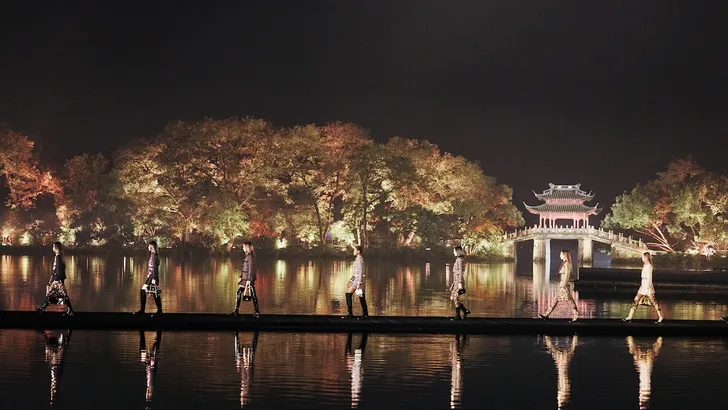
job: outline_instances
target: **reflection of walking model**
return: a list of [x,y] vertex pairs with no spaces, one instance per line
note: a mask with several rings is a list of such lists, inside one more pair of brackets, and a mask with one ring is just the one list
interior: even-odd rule
[[157,314],[161,314],[162,312],[161,290],[159,284],[159,267],[158,246],[156,241],[150,241],[148,244],[148,249],[150,253],[148,264],[148,272],[145,282],[140,291],[140,310],[135,313],[144,315],[146,303],[148,296],[153,296],[157,309]]
[[649,252],[645,252],[642,257],[643,261],[643,266],[641,274],[641,285],[634,300],[628,316],[623,320],[627,322],[631,321],[638,306],[641,304],[654,306],[659,318],[657,323],[663,322],[664,318],[655,297],[655,291],[653,283],[653,265],[651,255]]
[[53,405],[57,400],[58,391],[62,374],[64,361],[64,356],[69,344],[72,331],[68,330],[66,333],[62,332],[56,336],[56,332],[47,330],[43,332],[45,343],[45,361],[49,364],[50,370],[50,404]]
[[55,254],[52,271],[46,290],[46,299],[43,305],[38,308],[38,311],[42,313],[49,304],[65,304],[67,308],[66,315],[73,315],[73,311],[70,298],[65,286],[66,272],[65,263],[63,259],[63,248],[60,242],[53,243],[53,250]]
[[254,307],[254,317],[257,318],[260,316],[258,301],[255,287],[255,283],[257,276],[257,266],[255,253],[253,245],[251,242],[245,242],[243,248],[245,253],[242,270],[238,284],[236,295],[235,309],[231,313],[231,315],[238,315],[241,299],[250,300],[252,299]]
[[360,401],[363,379],[363,371],[362,360],[367,342],[368,333],[363,333],[360,342],[359,347],[352,352],[352,342],[353,334],[349,332],[345,348],[347,367],[351,375],[351,408],[357,408]]
[[151,403],[154,395],[154,390],[158,367],[158,354],[161,342],[161,332],[157,331],[152,345],[151,349],[147,349],[146,340],[144,332],[140,330],[140,344],[139,342],[140,358],[141,362],[145,364],[146,384],[145,399],[148,408]]
[[368,316],[368,310],[365,292],[365,276],[364,269],[365,269],[361,246],[354,246],[354,250],[353,253],[355,257],[353,268],[353,275],[348,284],[348,289],[346,294],[347,312],[348,312],[345,318],[353,318],[353,294],[356,293],[359,298],[362,310],[362,316],[358,319],[366,319]]
[[646,345],[635,342],[635,339],[630,335],[626,340],[631,354],[633,355],[633,359],[639,376],[639,406],[640,410],[644,410],[648,409],[651,392],[651,375],[653,367],[662,345],[662,337],[658,337],[655,343]]
[[461,359],[462,350],[467,341],[467,335],[463,335],[461,341],[461,336],[457,333],[455,340],[451,340],[450,347],[451,373],[450,409],[454,409],[460,407],[462,399],[463,384],[462,371],[462,357]]
[[[471,313],[464,305],[461,299],[465,293],[464,278],[465,269],[464,256],[464,249],[460,246],[456,246],[453,251],[453,252],[456,257],[452,270],[453,274],[453,280],[450,287],[450,299],[454,302],[455,312],[455,316],[452,320],[459,320],[467,317]],[[459,314],[462,310],[463,317]]]
[[238,332],[235,333],[235,352],[236,368],[240,373],[241,378],[240,385],[240,408],[242,409],[247,403],[249,399],[250,384],[252,384],[254,372],[254,359],[258,338],[258,332],[256,331],[253,335],[252,345],[241,345]]
[[550,315],[560,301],[568,301],[572,307],[573,316],[572,321],[577,321],[579,313],[573,294],[573,290],[570,283],[570,276],[573,268],[571,256],[569,250],[561,250],[560,257],[562,261],[559,271],[561,276],[558,295],[548,310],[545,314],[539,314],[539,317],[545,320],[549,318]]
[[558,409],[562,409],[568,403],[570,396],[570,388],[569,367],[577,346],[578,338],[575,334],[572,338],[571,343],[564,346],[559,343],[558,339],[549,336],[545,336],[545,344],[551,354],[557,368],[558,378],[557,403]]

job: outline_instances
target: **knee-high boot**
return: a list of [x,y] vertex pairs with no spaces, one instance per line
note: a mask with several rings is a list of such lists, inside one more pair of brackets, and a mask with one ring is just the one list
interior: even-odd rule
[[70,316],[72,316],[74,313],[72,306],[70,297],[66,296],[66,302],[67,310],[66,314]]
[[359,298],[362,310],[362,314],[361,319],[369,317],[368,316],[368,308],[366,300],[365,294],[361,294],[363,295]]
[[49,302],[47,298],[46,297],[46,301],[36,310],[40,313],[42,313],[46,310],[45,309],[49,304]]
[[344,294],[346,295],[347,312],[346,318],[352,318],[353,316],[353,301],[352,297],[353,297],[352,293],[348,293]]
[[161,295],[159,294],[155,294],[154,297],[155,303],[157,308],[157,312],[155,313],[159,314],[163,313]]
[[147,296],[145,289],[141,289],[140,292],[140,310],[135,313],[139,314],[143,314],[145,313],[145,309]]
[[256,317],[256,318],[260,316],[259,305],[256,291],[254,285],[251,285],[251,295],[254,307],[254,317]]
[[231,314],[232,315],[238,315],[239,313],[239,308],[242,296],[242,290],[239,286],[236,292],[235,308]]

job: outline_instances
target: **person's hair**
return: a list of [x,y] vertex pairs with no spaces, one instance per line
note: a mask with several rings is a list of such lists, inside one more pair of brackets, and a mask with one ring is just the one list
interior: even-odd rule
[[645,252],[643,255],[646,257],[647,261],[651,266],[653,263],[652,259],[651,254],[650,252]]
[[566,259],[566,263],[567,261],[570,265],[572,262],[572,260],[571,255],[569,250],[568,250],[565,249],[560,252],[565,255]]
[[354,248],[356,250],[361,254],[362,252],[362,246],[358,245],[355,245]]
[[59,252],[59,254],[62,254],[63,252],[63,246],[61,242],[54,242],[53,246],[57,248]]
[[158,245],[156,241],[154,240],[152,240],[148,242],[148,245],[152,245],[154,249],[154,253],[157,254],[158,254]]
[[463,247],[458,245],[454,248],[457,257],[464,257],[464,251]]
[[252,253],[253,255],[255,254],[255,250],[253,245],[252,242],[248,241],[246,242],[244,242],[244,244],[247,248],[248,249],[248,253]]

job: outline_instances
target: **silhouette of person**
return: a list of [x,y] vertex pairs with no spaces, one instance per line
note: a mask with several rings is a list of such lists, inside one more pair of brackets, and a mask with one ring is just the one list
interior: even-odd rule
[[144,284],[140,290],[140,310],[135,313],[138,314],[144,314],[145,312],[146,302],[149,295],[153,295],[157,309],[157,314],[162,314],[163,312],[162,308],[161,291],[159,277],[159,266],[160,262],[158,254],[158,246],[156,241],[150,241],[148,244],[148,249],[150,253],[148,263],[148,272]]
[[57,401],[59,388],[63,371],[64,357],[70,341],[72,330],[68,330],[64,332],[60,332],[49,330],[45,330],[43,334],[45,341],[45,362],[49,364],[50,372],[50,405],[53,406]]
[[354,247],[353,253],[355,257],[353,268],[353,275],[347,285],[347,291],[345,295],[347,306],[347,314],[344,318],[353,318],[353,295],[358,294],[360,303],[362,310],[362,315],[358,319],[364,319],[368,318],[368,308],[366,298],[366,290],[365,269],[364,260],[362,254],[362,247],[358,245]]
[[254,246],[251,242],[245,242],[243,246],[245,254],[242,271],[238,283],[238,287],[236,293],[235,309],[229,315],[237,316],[239,313],[239,306],[244,293],[248,288],[250,293],[249,297],[252,299],[254,307],[254,318],[259,318],[260,316],[259,305],[255,285],[257,277],[257,263]]
[[366,347],[368,334],[364,332],[361,337],[360,343],[358,348],[352,351],[352,342],[353,334],[348,332],[345,351],[347,366],[351,376],[351,408],[357,408],[361,398],[361,394],[363,379],[363,372],[362,359]]
[[570,277],[573,267],[571,255],[568,250],[562,250],[560,253],[560,257],[562,261],[559,271],[561,275],[559,288],[559,292],[556,299],[545,314],[539,314],[540,318],[547,320],[560,301],[566,301],[570,303],[572,307],[572,322],[578,321],[579,312],[573,294],[573,290],[570,283]]
[[46,299],[43,305],[38,308],[38,312],[43,313],[48,305],[52,303],[57,304],[65,304],[67,308],[66,314],[70,316],[74,313],[72,308],[71,301],[65,286],[66,272],[66,267],[63,258],[63,247],[61,242],[55,242],[52,247],[55,254],[52,268],[52,272],[46,290]]
[[462,350],[467,341],[467,335],[460,336],[462,335],[457,334],[454,341],[453,339],[450,344],[451,375],[450,404],[451,409],[459,408],[462,402],[463,381],[462,372],[462,357],[461,359]]
[[655,290],[653,282],[653,266],[651,254],[649,252],[645,252],[642,257],[643,261],[643,267],[641,273],[641,285],[635,297],[629,313],[627,317],[622,320],[630,323],[637,308],[640,304],[651,305],[654,307],[658,315],[658,319],[657,323],[663,323],[664,317],[655,296]]
[[574,355],[578,342],[578,336],[574,335],[571,339],[571,344],[568,343],[568,338],[557,338],[550,336],[545,336],[545,344],[551,355],[556,365],[558,375],[557,392],[557,409],[564,409],[570,398],[570,387],[569,369],[570,363]]
[[658,337],[654,343],[637,342],[632,336],[628,336],[626,339],[629,350],[633,357],[634,363],[639,376],[639,406],[640,410],[645,410],[649,408],[649,402],[651,394],[651,375],[653,367],[662,346],[662,337]]
[[235,358],[237,371],[240,372],[240,407],[242,410],[249,400],[250,386],[253,380],[254,372],[254,359],[258,341],[258,331],[255,331],[250,345],[242,345],[239,337],[239,333],[235,331]]
[[145,364],[146,384],[145,400],[147,408],[150,408],[154,395],[154,391],[159,361],[158,355],[161,342],[161,337],[162,333],[159,331],[156,332],[151,348],[147,349],[146,339],[144,331],[140,331],[140,342],[139,346],[141,362]]

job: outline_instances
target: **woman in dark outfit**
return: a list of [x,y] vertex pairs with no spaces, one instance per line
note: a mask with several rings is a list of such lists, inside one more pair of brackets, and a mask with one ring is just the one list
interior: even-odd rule
[[150,241],[148,244],[148,249],[150,253],[148,264],[148,272],[145,282],[140,291],[140,295],[141,305],[140,310],[135,313],[144,315],[147,297],[151,294],[154,298],[157,309],[157,314],[161,314],[162,312],[161,290],[159,287],[159,267],[158,246],[156,241]]
[[53,245],[53,250],[55,254],[52,270],[52,274],[49,280],[46,290],[46,300],[44,304],[37,309],[40,313],[44,312],[46,307],[51,303],[65,304],[67,308],[66,315],[73,315],[73,311],[70,298],[65,287],[66,272],[65,265],[63,258],[63,245],[59,242],[55,242]]
[[243,262],[243,267],[238,284],[236,296],[235,310],[229,314],[235,316],[239,314],[239,308],[243,293],[246,287],[250,285],[251,292],[251,296],[254,306],[254,317],[257,318],[260,316],[258,301],[255,287],[255,283],[257,276],[257,266],[255,253],[253,245],[251,242],[246,242],[243,246],[245,254],[245,258]]

